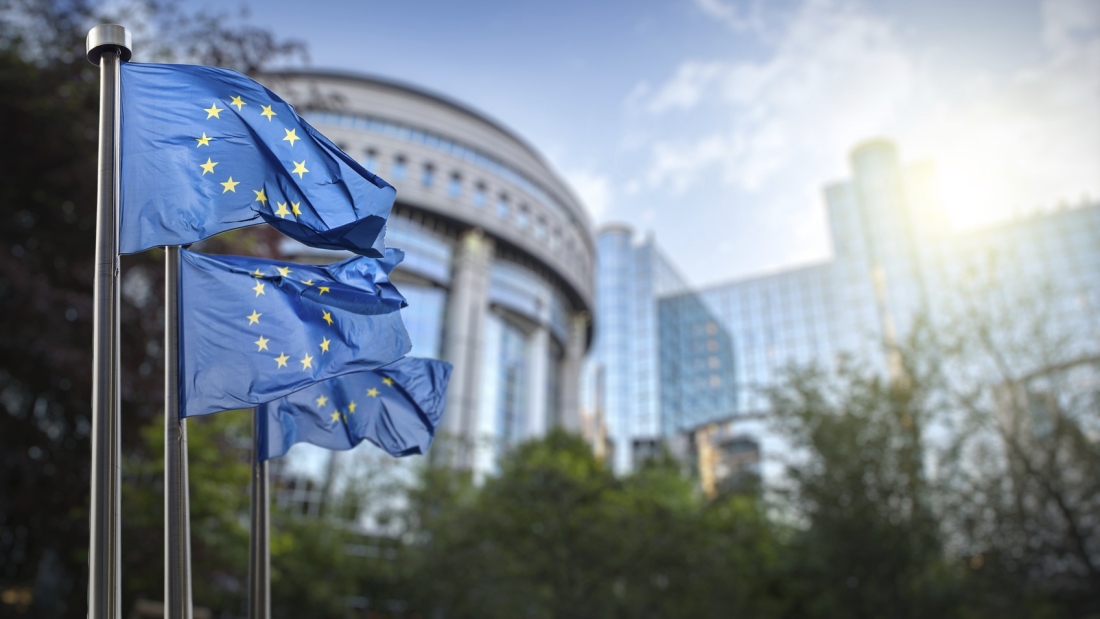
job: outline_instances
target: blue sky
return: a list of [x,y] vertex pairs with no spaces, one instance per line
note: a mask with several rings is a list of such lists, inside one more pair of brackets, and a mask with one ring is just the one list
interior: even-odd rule
[[940,173],[942,198],[957,226],[970,226],[1100,193],[1100,2],[1085,0],[768,1],[688,0],[617,2],[292,2],[285,0],[249,1],[250,21],[309,44],[313,66],[361,71],[400,79],[455,97],[510,126],[538,148],[579,193],[597,222],[626,221],[641,233],[650,232],[694,283],[705,284],[828,258],[829,251],[822,186],[847,175],[847,154],[857,142],[882,135],[897,140],[904,161],[934,160]]

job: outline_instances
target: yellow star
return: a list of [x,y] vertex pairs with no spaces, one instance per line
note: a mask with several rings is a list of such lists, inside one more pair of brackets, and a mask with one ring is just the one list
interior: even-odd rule
[[258,351],[264,350],[268,350],[267,344],[270,340],[267,338],[265,338],[261,335],[259,339],[255,343],[258,347]]
[[293,214],[297,217],[301,214],[300,208],[300,203],[296,202],[292,202],[291,205]]
[[203,176],[207,173],[213,173],[214,168],[219,162],[212,162],[211,158],[208,157],[208,161],[205,163],[200,165],[203,170]]
[[281,352],[280,356],[273,359],[278,363],[277,368],[282,367],[287,367],[287,361],[290,357]]
[[345,424],[346,424],[348,420],[346,415],[343,415],[343,420]]
[[320,348],[321,348],[323,352],[328,352],[331,341],[326,338],[323,338],[322,342],[320,344]]
[[233,181],[231,175],[226,182],[219,183],[224,186],[223,194],[227,192],[231,191],[235,193],[235,186],[241,183]]
[[326,292],[330,292],[330,291],[329,287],[325,286],[319,286],[319,296],[325,293]]
[[277,204],[278,208],[275,212],[275,214],[283,218],[290,213],[287,209],[286,203],[282,202]]
[[325,395],[320,395],[315,401],[317,406],[319,407],[323,407],[327,403],[328,399]]
[[308,286],[312,286],[313,284],[312,279],[308,279],[306,280],[302,280],[302,283]]
[[259,319],[262,314],[258,313],[254,310],[252,314],[246,317],[249,319],[249,325],[254,324],[258,324]]
[[259,201],[266,206],[267,198],[265,194],[265,191],[262,187],[261,190],[253,190],[256,195],[255,201]]
[[273,116],[277,115],[271,108],[271,106],[262,106],[262,110],[261,115],[266,116],[270,123]]
[[281,276],[286,277],[288,277],[291,271],[291,268],[287,266],[288,267],[277,267],[277,271],[279,272]]
[[263,276],[262,272],[257,268],[251,275],[254,277],[258,278]]
[[333,323],[333,319],[331,318],[331,314],[327,311],[323,311],[323,319],[330,325],[334,324]]
[[312,365],[311,365],[313,357],[307,354],[299,361],[302,363],[303,369],[312,368]]
[[335,412],[331,414],[331,421],[335,422],[340,420],[340,414],[339,412]]
[[371,397],[376,397],[379,395],[379,391],[375,388],[372,388],[367,391],[367,395]]
[[351,401],[348,407],[349,413],[354,414],[357,404],[353,401]]
[[287,135],[283,139],[283,141],[289,141],[293,147],[294,142],[301,139],[296,134],[296,129],[284,129]]
[[305,168],[305,159],[301,162],[294,162],[295,166],[294,170],[291,172],[299,174],[300,179],[304,177],[304,173],[309,172],[309,170]]
[[244,105],[248,104],[242,100],[240,96],[232,96],[232,100],[230,105],[236,105],[239,112]]
[[197,147],[204,145],[209,146],[209,142],[214,138],[207,137],[204,131],[202,137],[196,139],[198,143]]
[[224,110],[217,107],[216,102],[212,104],[211,108],[204,109],[208,114],[207,120],[212,117],[220,118],[219,113]]
[[383,378],[383,383],[387,386],[392,386],[393,382],[393,380],[387,377]]
[[252,288],[256,293],[256,297],[262,294],[265,294],[264,287],[264,282],[257,282],[256,286]]

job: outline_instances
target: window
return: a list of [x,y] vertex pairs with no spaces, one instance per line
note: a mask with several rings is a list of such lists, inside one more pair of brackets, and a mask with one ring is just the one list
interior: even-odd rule
[[399,182],[404,180],[406,172],[406,161],[404,156],[399,155],[395,157],[391,171],[392,181]]
[[506,194],[502,194],[498,197],[496,213],[502,219],[507,219],[510,212],[510,207],[508,202],[508,198]]
[[539,217],[536,221],[535,228],[535,236],[537,240],[543,241],[547,238],[547,226],[546,221],[543,217]]
[[430,164],[425,164],[423,168],[422,175],[422,184],[425,188],[429,188],[433,186],[434,182],[434,167]]
[[363,157],[361,160],[361,165],[369,171],[375,171],[377,164],[377,152],[373,149],[366,149]]
[[453,198],[459,198],[461,194],[461,176],[457,173],[453,173],[450,178],[448,185],[448,195]]
[[476,187],[473,199],[474,206],[480,208],[485,205],[486,197],[486,188],[484,183],[478,183]]
[[516,221],[517,226],[522,229],[526,229],[529,224],[529,212],[527,204],[521,204],[517,210]]

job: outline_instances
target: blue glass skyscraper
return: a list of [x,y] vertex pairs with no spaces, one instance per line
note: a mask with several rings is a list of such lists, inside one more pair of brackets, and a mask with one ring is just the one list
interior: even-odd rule
[[[765,452],[786,450],[761,422],[768,409],[767,389],[777,384],[787,366],[813,364],[830,373],[848,362],[889,377],[901,371],[889,346],[909,334],[918,316],[945,322],[960,291],[973,294],[972,274],[982,270],[991,286],[982,293],[1007,298],[1026,298],[1051,309],[1046,326],[1081,358],[1100,356],[1100,203],[1086,203],[974,230],[953,232],[936,198],[935,169],[929,164],[902,166],[895,146],[887,140],[873,140],[856,147],[851,156],[852,178],[827,185],[825,193],[833,255],[826,261],[694,290],[680,276],[673,287],[663,285],[654,271],[637,265],[659,264],[662,272],[677,272],[650,239],[634,247],[628,229],[610,228],[600,234],[597,247],[597,336],[591,358],[603,378],[601,399],[586,391],[586,405],[600,411],[616,451],[616,470],[627,470],[636,459],[618,453],[658,436],[671,443],[701,428],[730,440],[745,432],[756,436]],[[659,308],[657,320],[647,320],[647,303]],[[647,344],[657,338],[656,352]]]

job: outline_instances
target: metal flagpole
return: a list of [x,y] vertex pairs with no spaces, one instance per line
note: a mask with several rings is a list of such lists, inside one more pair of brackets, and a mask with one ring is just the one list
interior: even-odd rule
[[251,496],[250,551],[248,609],[248,619],[270,619],[270,600],[269,509],[270,500],[269,493],[268,460],[258,461],[260,430],[260,410],[253,409]]
[[101,80],[98,162],[96,243],[94,290],[92,420],[92,443],[88,611],[88,619],[120,619],[120,422],[118,281],[119,273],[118,254],[120,141],[120,65],[131,58],[131,35],[124,27],[117,25],[100,25],[91,29],[85,42],[88,61],[99,65]]
[[164,618],[169,619],[192,619],[192,596],[188,485],[188,463],[186,429],[186,419],[180,417],[179,402],[179,247],[165,247],[165,465],[164,476],[165,498],[165,567]]

